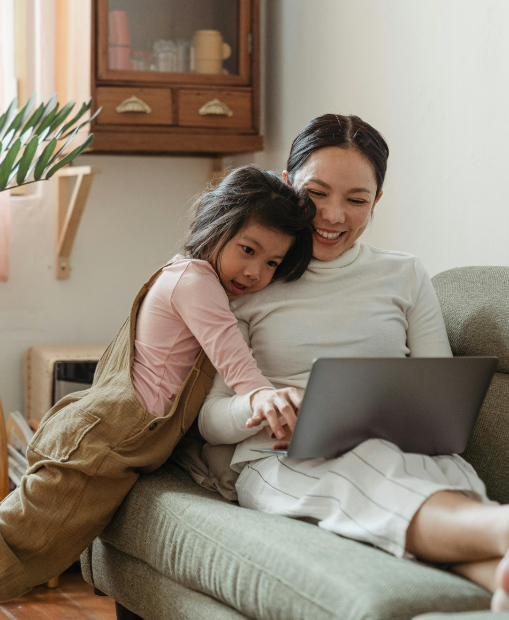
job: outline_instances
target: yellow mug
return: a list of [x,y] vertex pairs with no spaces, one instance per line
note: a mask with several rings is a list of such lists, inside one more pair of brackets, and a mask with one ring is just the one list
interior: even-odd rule
[[197,73],[208,74],[223,74],[223,60],[229,58],[232,51],[230,45],[224,42],[220,31],[214,30],[199,30],[194,33],[193,42],[195,50],[195,65]]

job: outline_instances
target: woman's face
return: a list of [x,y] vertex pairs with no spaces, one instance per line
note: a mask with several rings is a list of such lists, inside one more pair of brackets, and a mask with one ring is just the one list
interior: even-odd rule
[[[366,229],[375,206],[382,194],[376,196],[376,180],[374,172],[367,158],[356,150],[337,147],[325,147],[313,153],[296,173],[293,183],[296,190],[305,188],[316,206],[316,216],[313,222],[314,227],[313,240],[313,254],[315,258],[325,261],[333,260],[350,248]],[[287,182],[287,175],[285,171],[284,177]]]

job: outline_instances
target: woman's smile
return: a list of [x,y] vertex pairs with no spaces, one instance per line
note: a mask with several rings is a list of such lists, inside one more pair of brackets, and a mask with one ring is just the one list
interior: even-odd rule
[[318,243],[322,243],[326,245],[335,245],[344,235],[347,231],[334,231],[314,226],[314,237]]

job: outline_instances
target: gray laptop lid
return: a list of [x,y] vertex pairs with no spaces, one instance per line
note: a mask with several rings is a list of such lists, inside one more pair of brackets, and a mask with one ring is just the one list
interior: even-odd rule
[[399,446],[403,451],[433,455],[459,453],[463,452],[497,365],[497,357],[457,357],[453,358],[322,358],[314,362],[296,425],[287,454],[292,458],[333,458],[342,454],[370,438],[383,438]]

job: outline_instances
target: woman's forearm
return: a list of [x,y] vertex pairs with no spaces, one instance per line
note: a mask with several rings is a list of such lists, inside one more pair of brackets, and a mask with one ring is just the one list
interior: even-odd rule
[[201,408],[198,419],[199,430],[204,439],[211,445],[228,444],[237,443],[259,432],[262,427],[267,425],[267,422],[250,429],[246,428],[246,422],[253,414],[250,403],[251,393],[240,396],[235,395],[225,384],[223,389],[217,385],[219,381],[215,380],[215,384]]

